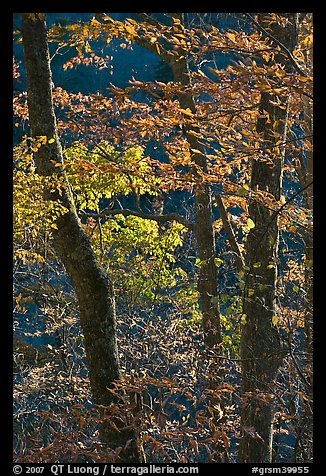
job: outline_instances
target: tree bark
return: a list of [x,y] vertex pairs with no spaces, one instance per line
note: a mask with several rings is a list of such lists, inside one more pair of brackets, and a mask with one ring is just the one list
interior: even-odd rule
[[[200,142],[191,132],[201,133],[199,128],[190,121],[186,121],[185,132],[194,163],[195,163],[199,172],[194,169],[194,173],[198,180],[195,189],[194,199],[195,203],[195,221],[194,230],[200,262],[200,267],[197,287],[199,292],[203,319],[204,334],[205,342],[208,347],[213,347],[221,343],[222,339],[221,333],[220,316],[218,303],[217,272],[215,261],[216,254],[215,247],[215,238],[213,226],[213,218],[211,188],[210,184],[203,182],[200,176],[200,172],[207,173],[207,161],[204,148]],[[170,59],[169,62],[173,72],[174,80],[180,83],[185,88],[191,85],[187,54],[181,51],[176,59]],[[186,110],[189,109],[191,113],[196,114],[196,106],[191,92],[179,92],[177,96],[181,108]],[[181,20],[181,24],[183,24],[183,13],[173,13],[172,16]],[[199,152],[193,152],[195,150]]]
[[[76,212],[71,192],[62,167],[57,167],[53,164],[63,164],[62,148],[58,137],[52,98],[51,74],[44,13],[23,13],[22,18],[22,27],[28,98],[29,119],[32,137],[46,136],[47,140],[46,144],[40,148],[34,157],[37,171],[41,176],[55,176],[64,180],[64,187],[61,195],[48,189],[45,195],[47,199],[60,201],[67,209],[67,213],[58,217],[56,221],[57,230],[53,233],[57,252],[63,263],[71,280],[78,300],[81,325],[83,330],[89,376],[94,403],[105,413],[105,408],[114,402],[114,398],[108,389],[120,376],[120,371],[116,338],[116,325],[114,291],[107,276],[98,263],[88,240],[83,231]],[[120,461],[129,463],[142,462],[142,457],[134,431],[121,428],[117,431],[104,420],[99,432],[103,442],[114,449],[121,447]]]
[[[198,179],[198,183],[195,190],[195,225],[191,227],[194,232],[197,244],[198,256],[201,262],[199,273],[197,288],[199,292],[203,323],[205,345],[210,348],[220,344],[222,340],[218,302],[217,277],[217,270],[215,262],[215,238],[212,224],[213,220],[211,189],[210,185],[202,181],[198,172],[194,169]],[[156,54],[171,67],[175,80],[185,87],[191,86],[189,71],[187,53],[181,50],[176,51],[174,56],[161,45],[158,49],[147,39],[140,35],[134,37],[133,41],[138,45]],[[200,130],[188,121],[185,126],[185,132],[190,149],[197,149],[199,153],[191,152],[194,163],[199,171],[207,172],[207,161],[204,148],[200,142],[189,131],[200,133]],[[177,96],[181,108],[188,109],[194,114],[196,113],[196,106],[191,92],[179,92]],[[145,13],[136,13],[143,21],[159,27],[161,24],[149,15]],[[171,18],[179,18],[182,31],[184,13],[170,13]],[[97,13],[97,19],[103,20],[104,13]],[[178,26],[174,25],[175,30],[178,31]]]
[[[272,443],[274,408],[272,398],[273,386],[282,358],[282,350],[278,332],[272,321],[275,311],[275,296],[277,272],[277,260],[279,236],[277,221],[272,220],[268,209],[261,203],[252,201],[249,205],[249,215],[256,225],[249,233],[246,244],[246,263],[248,271],[243,308],[243,312],[247,315],[246,324],[242,324],[241,347],[242,371],[242,403],[241,418],[242,434],[239,450],[239,461],[251,463],[270,463],[272,459]],[[253,161],[251,175],[251,189],[271,192],[276,200],[280,200],[282,185],[283,153],[275,153],[273,149],[279,139],[285,140],[287,125],[287,98],[279,97],[281,102],[278,107],[275,95],[262,92],[259,109],[260,117],[257,123],[257,130],[262,136],[262,159]],[[275,23],[270,25],[270,32],[292,52],[296,42],[296,14],[281,14],[287,16],[290,22],[283,28]],[[259,23],[264,19],[263,14],[259,14]],[[252,266],[255,262],[259,266]]]
[[[313,458],[313,404],[312,400],[313,376],[313,272],[313,230],[307,229],[304,234],[305,252],[305,279],[304,312],[305,352],[306,354],[303,372],[306,380],[310,385],[310,391],[308,390],[307,400],[303,401],[302,408],[302,413],[298,430],[296,458],[297,462],[312,462]],[[303,196],[305,208],[311,212],[311,219],[313,214],[313,153],[312,148],[304,152],[306,157],[303,157],[303,151],[298,170],[298,174],[302,190],[306,185],[311,184],[309,187],[304,189]],[[313,126],[313,101],[309,98],[305,97],[303,111],[303,130],[304,134],[312,144]],[[311,47],[305,51],[306,66],[310,74],[313,75],[313,52]],[[303,21],[305,18],[312,23],[312,13],[302,14],[299,27],[303,32],[305,28]]]

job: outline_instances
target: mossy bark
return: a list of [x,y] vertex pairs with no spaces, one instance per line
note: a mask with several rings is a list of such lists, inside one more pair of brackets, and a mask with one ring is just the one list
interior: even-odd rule
[[[114,398],[108,389],[120,376],[120,370],[116,338],[116,324],[114,291],[108,277],[99,264],[77,216],[71,192],[62,167],[63,159],[61,146],[57,131],[56,120],[53,106],[51,72],[44,13],[23,13],[22,18],[22,29],[28,98],[29,121],[32,137],[47,136],[47,141],[34,156],[37,172],[44,176],[55,176],[64,180],[64,187],[61,194],[57,191],[46,190],[47,199],[60,201],[67,209],[67,213],[57,218],[56,223],[57,228],[53,233],[57,252],[63,263],[70,278],[78,300],[81,325],[83,330],[89,376],[94,402],[105,414],[105,408],[113,402]],[[128,441],[133,440],[120,455],[120,461],[129,463],[142,462],[142,457],[134,430],[113,429],[104,420],[100,430],[102,441],[108,446],[125,448]]]
[[[254,463],[270,463],[272,459],[272,449],[274,406],[272,396],[277,373],[282,360],[282,351],[279,334],[272,320],[275,313],[277,267],[279,235],[277,219],[272,219],[269,210],[264,204],[257,201],[251,201],[248,208],[249,215],[256,226],[249,232],[246,244],[246,265],[248,270],[243,307],[243,312],[246,316],[246,323],[242,325],[241,343],[242,387],[242,405],[241,416],[242,434],[239,451],[239,462]],[[261,95],[257,125],[257,131],[262,135],[262,158],[253,161],[251,175],[251,189],[269,192],[278,201],[281,196],[284,152],[275,146],[278,140],[285,141],[287,129],[287,98],[264,92]],[[296,42],[296,27],[295,14],[281,14],[288,17],[289,22],[285,27],[272,23],[269,31],[292,52]],[[259,20],[263,26],[264,14],[259,14]]]
[[[297,432],[296,459],[298,463],[313,462],[313,231],[307,228],[303,237],[305,245],[305,283],[304,306],[305,318],[304,316],[305,350],[306,354],[304,368],[303,370],[306,381],[310,384],[310,388],[305,388],[308,398],[302,402],[302,414]],[[304,204],[306,208],[311,214],[311,220],[313,217],[313,151],[311,146],[300,159],[300,163],[297,169],[300,181],[301,187],[305,189],[303,193]],[[306,138],[312,142],[313,130],[313,102],[311,98],[304,97],[303,120],[303,131]],[[305,51],[305,65],[311,75],[313,74],[313,51],[312,46]],[[303,34],[309,33],[306,29],[305,19],[312,23],[313,19],[311,13],[300,13],[301,21],[299,27]]]
[[[193,160],[196,165],[193,172],[197,180],[197,184],[194,191],[195,213],[195,221],[194,232],[196,237],[198,257],[200,260],[200,266],[197,286],[199,293],[203,319],[204,335],[205,342],[208,347],[213,347],[220,344],[222,339],[221,334],[220,316],[218,304],[217,271],[215,260],[216,256],[213,223],[212,198],[211,187],[209,183],[204,183],[200,174],[208,172],[205,150],[200,141],[195,137],[194,132],[200,135],[200,129],[189,119],[185,124],[185,133],[191,152]],[[196,114],[196,106],[190,88],[186,88],[191,85],[187,55],[180,51],[180,55],[170,60],[170,65],[173,72],[174,80],[180,83],[183,88],[188,91],[180,91],[177,95],[180,107],[185,110],[189,109],[192,114]],[[173,13],[172,16],[180,19],[183,24],[183,13]]]

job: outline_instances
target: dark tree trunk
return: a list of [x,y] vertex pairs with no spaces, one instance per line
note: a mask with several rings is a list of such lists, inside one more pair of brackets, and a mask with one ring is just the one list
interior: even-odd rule
[[[242,325],[241,348],[243,397],[242,418],[243,435],[240,446],[240,462],[271,462],[272,439],[273,405],[268,396],[273,388],[273,382],[276,376],[280,363],[281,348],[278,333],[272,322],[272,318],[275,313],[275,290],[277,271],[278,228],[276,221],[269,223],[271,218],[268,210],[264,205],[257,202],[251,202],[248,209],[249,214],[255,225],[248,235],[246,246],[246,264],[249,269],[243,312],[247,315],[246,324]],[[251,187],[254,191],[257,186],[262,190],[269,190],[278,201],[280,197],[282,164],[280,157],[273,157],[273,165],[255,160],[252,167]],[[261,100],[261,112],[266,111],[270,114],[272,123],[276,120],[280,121],[285,129],[286,113],[284,109],[276,108],[270,104],[271,96],[263,92]],[[267,149],[272,146],[273,136],[262,119],[257,125],[257,129],[264,132],[264,141]],[[253,263],[260,263],[259,267],[253,267]],[[269,224],[268,233],[265,228]]]
[[[304,305],[305,315],[304,320],[305,342],[305,350],[306,354],[305,358],[304,371],[305,380],[309,383],[310,387],[306,389],[308,398],[302,402],[302,413],[298,430],[296,458],[297,462],[313,462],[313,397],[312,393],[313,383],[313,231],[308,229],[304,232],[305,254],[305,301]],[[313,149],[306,151],[305,157],[302,156],[297,169],[302,189],[304,189],[303,196],[305,206],[311,213],[311,219],[313,214]],[[313,106],[312,99],[304,97],[303,120],[303,133],[312,144],[313,126]],[[313,52],[311,47],[305,51],[306,66],[311,75],[313,72]],[[301,22],[299,26],[303,33],[305,27],[303,21],[306,16],[312,21],[312,13],[301,14]]]
[[[113,401],[112,394],[107,390],[120,376],[119,363],[116,340],[116,326],[114,292],[107,276],[98,263],[88,240],[81,227],[67,180],[61,167],[55,167],[54,163],[63,164],[62,150],[58,136],[52,99],[51,74],[45,24],[45,14],[37,13],[23,13],[22,18],[22,29],[27,83],[29,118],[32,137],[47,136],[47,143],[34,155],[38,174],[45,176],[54,176],[64,180],[64,188],[62,193],[47,191],[47,199],[60,201],[69,211],[56,220],[57,230],[53,233],[58,254],[62,261],[72,282],[79,304],[80,319],[84,335],[87,362],[94,403],[102,408],[110,405]],[[100,429],[102,441],[113,448],[124,447],[128,441],[133,440],[126,449],[122,451],[120,461],[130,463],[141,462],[142,458],[134,431],[116,430],[104,422]],[[53,137],[54,143],[48,143]]]
[[[215,238],[212,224],[213,220],[211,191],[211,187],[201,179],[200,174],[194,169],[194,174],[198,180],[195,190],[195,219],[194,232],[197,243],[198,257],[201,262],[197,287],[199,294],[203,321],[204,337],[206,345],[211,348],[220,344],[222,339],[221,335],[220,316],[218,304],[217,273],[215,261]],[[163,48],[156,49],[155,45],[140,36],[136,36],[132,40],[141,47],[146,48],[154,54],[159,54],[160,58],[170,66],[173,72],[174,80],[181,83],[183,87],[191,86],[189,73],[187,53],[181,50],[175,51],[176,55],[170,55],[168,51]],[[199,153],[191,152],[194,163],[199,171],[207,172],[207,161],[203,145],[189,131],[200,133],[200,129],[189,121],[185,124],[185,133],[191,149],[197,149]],[[189,87],[189,92],[179,92],[177,96],[182,109],[189,109],[194,115],[197,109]],[[160,24],[148,14],[138,13],[137,15],[145,21],[155,25]],[[170,17],[179,19],[181,32],[184,18],[184,13],[170,13]],[[103,20],[103,14],[99,13],[96,18]],[[177,31],[179,27],[174,24],[173,28]]]
[[[191,120],[185,120],[185,133],[193,160],[197,168],[192,169],[197,182],[194,188],[195,218],[194,230],[197,246],[197,255],[200,261],[197,287],[199,294],[202,314],[205,344],[208,348],[221,347],[222,339],[219,307],[218,302],[217,271],[215,260],[216,256],[215,243],[215,236],[213,226],[212,193],[210,184],[202,180],[201,173],[208,174],[208,167],[205,149],[202,144],[197,138],[201,131],[199,127]],[[191,90],[191,81],[187,53],[180,51],[176,59],[170,60],[170,64],[175,81],[181,84],[185,91],[180,91],[177,95],[180,107],[185,110],[189,109],[193,115],[197,113],[196,106]],[[217,382],[223,381],[223,375],[224,371],[217,359],[211,363],[211,374],[215,376],[206,382],[207,388],[216,389]],[[215,450],[214,461],[220,463],[228,463],[228,453],[222,440],[217,443]],[[225,424],[224,418],[219,416],[211,422],[217,430]],[[183,26],[184,23],[183,13],[172,13],[172,18],[178,18]],[[207,397],[207,405],[212,406],[211,397]],[[222,399],[219,404],[224,405]]]
[[[282,360],[282,351],[278,332],[272,321],[275,311],[278,243],[279,239],[277,220],[272,220],[268,209],[261,203],[252,200],[249,206],[249,215],[256,225],[248,234],[246,246],[246,264],[249,269],[246,284],[243,312],[247,315],[246,322],[242,327],[241,346],[242,372],[242,389],[243,393],[241,418],[242,434],[239,451],[239,461],[251,463],[268,463],[272,461],[272,442],[274,409],[272,393],[276,376]],[[287,116],[287,98],[281,97],[279,107],[273,94],[262,92],[259,109],[260,117],[257,123],[257,131],[262,134],[263,154],[270,160],[253,160],[251,176],[251,189],[265,191],[272,193],[276,200],[280,200],[282,185],[283,154],[274,148],[277,140],[285,141]],[[296,43],[296,27],[295,14],[281,14],[288,17],[290,21],[284,28],[274,23],[270,25],[272,35],[280,41],[291,51]],[[261,22],[264,14],[259,14]]]
[[[213,221],[211,187],[208,183],[204,183],[199,174],[195,169],[194,173],[198,181],[195,190],[195,223],[194,230],[200,262],[200,267],[198,281],[198,288],[202,311],[205,342],[209,348],[221,343],[221,335],[220,316],[217,297],[218,296],[217,281],[217,271],[215,261],[216,255],[214,230],[212,225]],[[200,172],[207,173],[207,161],[204,148],[200,142],[191,131],[199,134],[201,130],[190,121],[186,121],[185,132],[190,149],[196,150],[200,152],[191,152],[193,160]],[[186,54],[180,51],[180,55],[175,59],[169,60],[171,65],[175,81],[179,82],[184,88],[191,85],[189,73],[188,60]],[[177,95],[181,109],[188,109],[194,114],[196,114],[196,106],[191,92],[181,92]],[[183,14],[179,13],[173,13],[172,17],[179,18],[183,24]]]

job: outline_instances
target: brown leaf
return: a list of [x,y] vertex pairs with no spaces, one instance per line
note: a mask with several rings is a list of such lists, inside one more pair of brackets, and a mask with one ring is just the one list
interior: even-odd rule
[[168,417],[169,416],[165,413],[161,411],[160,411],[156,414],[155,415],[155,419],[157,423],[160,427],[161,429],[165,428]]

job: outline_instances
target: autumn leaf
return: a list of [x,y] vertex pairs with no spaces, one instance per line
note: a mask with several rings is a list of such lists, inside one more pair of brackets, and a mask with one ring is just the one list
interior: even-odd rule
[[157,423],[161,429],[165,428],[168,419],[168,415],[162,411],[160,411],[154,415]]
[[223,260],[219,258],[215,258],[214,261],[216,266],[219,267],[223,264]]
[[242,314],[241,319],[241,324],[243,324],[243,325],[247,324],[247,314]]
[[250,218],[248,218],[247,222],[247,226],[249,229],[249,230],[255,227],[255,225],[254,221]]
[[234,33],[228,32],[226,32],[225,35],[227,37],[233,41],[234,42],[236,41],[236,37]]
[[179,111],[183,113],[185,115],[191,117],[195,115],[191,112],[190,108],[186,108],[186,109],[179,108]]
[[249,187],[243,186],[241,186],[238,190],[237,192],[240,197],[245,197],[243,196],[247,195]]

